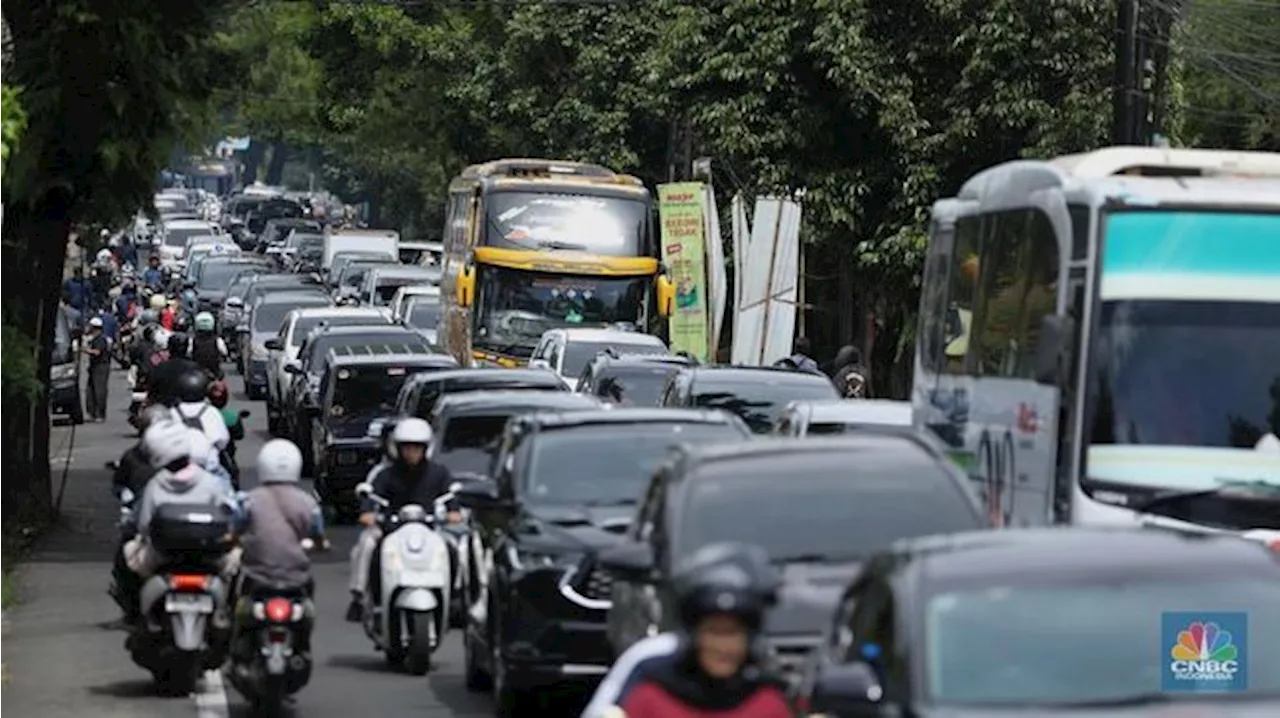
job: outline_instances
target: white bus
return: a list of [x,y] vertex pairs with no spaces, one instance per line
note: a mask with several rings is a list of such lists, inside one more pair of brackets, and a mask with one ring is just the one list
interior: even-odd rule
[[1006,527],[1058,523],[1154,525],[1246,534],[1280,546],[1280,285],[1280,154],[1146,148],[1112,148],[1045,161],[1016,160],[985,170],[964,184],[957,196],[935,203],[924,275],[914,374],[913,422],[936,433],[979,484],[993,519]]

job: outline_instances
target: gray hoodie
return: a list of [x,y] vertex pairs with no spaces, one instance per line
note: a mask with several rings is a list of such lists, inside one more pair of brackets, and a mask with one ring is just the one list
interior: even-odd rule
[[310,578],[311,561],[300,542],[309,537],[318,540],[323,538],[323,515],[315,499],[297,485],[288,483],[266,483],[248,493],[237,529],[243,551],[241,559],[242,570],[253,581],[270,586],[295,587],[306,585]]
[[232,506],[232,495],[226,482],[192,463],[176,472],[161,468],[146,485],[136,514],[138,533],[147,536],[150,523],[158,506],[170,504],[188,504],[216,506]]

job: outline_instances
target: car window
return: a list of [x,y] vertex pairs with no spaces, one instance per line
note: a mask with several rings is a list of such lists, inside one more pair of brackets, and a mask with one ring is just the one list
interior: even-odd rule
[[452,472],[465,472],[482,473],[486,472],[499,446],[504,428],[511,415],[507,413],[484,414],[456,416],[449,419],[443,428],[443,435],[433,460],[438,461]]
[[650,406],[655,407],[661,405],[661,394],[668,377],[678,371],[678,367],[656,363],[651,365],[624,366],[614,365],[602,369],[593,389],[593,393],[605,401],[625,406]]
[[769,433],[777,414],[791,401],[838,399],[838,394],[831,382],[819,377],[798,379],[798,375],[781,372],[761,372],[758,377],[751,381],[720,382],[715,379],[700,379],[695,389],[693,405],[700,407],[723,409],[738,415],[757,433]]
[[592,359],[601,352],[611,348],[620,353],[639,354],[667,354],[667,347],[646,343],[604,342],[570,341],[564,351],[564,364],[562,373],[568,376],[577,376]]

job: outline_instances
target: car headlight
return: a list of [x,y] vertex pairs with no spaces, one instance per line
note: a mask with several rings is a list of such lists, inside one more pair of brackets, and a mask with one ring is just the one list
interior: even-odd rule
[[508,556],[511,566],[519,570],[527,570],[558,567],[566,568],[577,564],[582,558],[581,554],[569,551],[562,552],[549,550],[518,550],[513,546],[508,546]]
[[53,381],[75,378],[76,374],[76,364],[54,365],[50,371],[50,379]]

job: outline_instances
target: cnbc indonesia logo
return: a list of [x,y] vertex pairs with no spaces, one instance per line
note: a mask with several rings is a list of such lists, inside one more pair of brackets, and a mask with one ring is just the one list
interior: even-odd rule
[[1221,627],[1215,622],[1203,622],[1195,621],[1177,633],[1176,642],[1170,650],[1171,662],[1169,668],[1172,677],[1177,681],[1193,681],[1201,683],[1234,683],[1240,669],[1239,652],[1231,632]]

